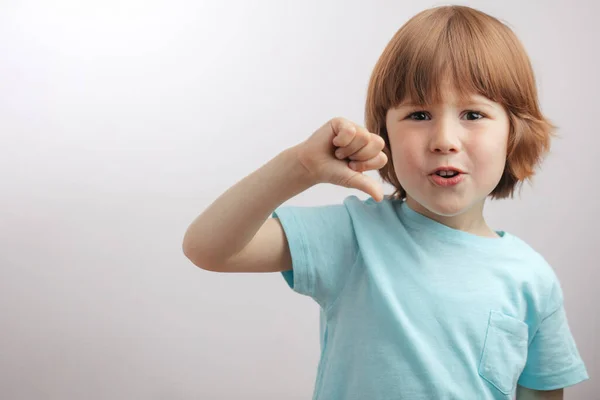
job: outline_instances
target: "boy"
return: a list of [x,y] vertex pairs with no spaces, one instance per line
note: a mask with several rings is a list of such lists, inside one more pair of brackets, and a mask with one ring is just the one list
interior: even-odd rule
[[[589,378],[567,324],[560,285],[550,265],[528,245],[510,233],[491,229],[482,217],[485,199],[511,197],[517,185],[533,176],[535,167],[549,148],[552,127],[539,110],[534,78],[526,53],[510,29],[491,16],[467,7],[438,7],[416,15],[400,29],[387,46],[373,71],[367,96],[365,128],[342,118],[333,118],[302,143],[284,151],[224,193],[190,225],[184,239],[184,253],[195,264],[207,270],[223,272],[281,272],[292,289],[313,299],[321,306],[323,350],[314,392],[314,399],[508,399],[517,394],[518,399],[562,399],[562,388]],[[284,202],[319,182],[363,190],[372,197],[364,202],[351,195],[342,204],[319,207],[280,207]],[[385,197],[379,184],[361,172],[377,169],[384,180],[396,188],[394,195]]]

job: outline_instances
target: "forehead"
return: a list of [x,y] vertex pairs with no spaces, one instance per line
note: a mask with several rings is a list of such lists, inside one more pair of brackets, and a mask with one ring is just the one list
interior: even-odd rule
[[483,95],[478,93],[468,92],[462,92],[451,85],[443,88],[439,92],[441,97],[437,99],[432,99],[428,102],[419,102],[418,100],[414,99],[408,94],[405,97],[396,107],[422,106],[450,105],[457,106],[463,106],[476,104],[493,108],[502,108],[501,104],[497,103]]
[[449,68],[446,68],[438,71],[429,71],[429,75],[425,81],[420,84],[415,84],[415,82],[403,82],[395,93],[397,93],[395,105],[399,106],[403,104],[413,105],[428,106],[443,104],[460,105],[471,104],[475,103],[480,104],[485,104],[489,106],[501,106],[480,91],[482,90],[474,83],[454,76]]

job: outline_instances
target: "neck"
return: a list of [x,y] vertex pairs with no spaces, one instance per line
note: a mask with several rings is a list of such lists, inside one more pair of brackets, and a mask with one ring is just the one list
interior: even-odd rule
[[447,216],[436,214],[425,207],[409,196],[407,196],[406,203],[411,209],[446,226],[480,236],[487,237],[498,237],[498,234],[488,226],[483,216],[484,200],[476,204],[459,214],[451,216]]

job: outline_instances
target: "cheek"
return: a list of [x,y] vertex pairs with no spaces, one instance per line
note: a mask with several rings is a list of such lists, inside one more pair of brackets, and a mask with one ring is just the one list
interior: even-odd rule
[[392,156],[394,163],[394,168],[397,172],[398,175],[405,175],[410,172],[415,170],[422,163],[421,156],[422,152],[421,145],[415,137],[406,134],[401,136],[399,134],[397,137],[391,138],[391,144]]
[[497,136],[492,134],[480,140],[473,142],[471,148],[471,157],[478,171],[480,171],[481,175],[494,176],[494,179],[502,174],[506,161],[508,136],[502,132],[499,132]]

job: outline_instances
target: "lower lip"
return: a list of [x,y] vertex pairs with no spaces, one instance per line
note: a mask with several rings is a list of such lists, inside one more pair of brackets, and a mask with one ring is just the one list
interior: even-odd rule
[[436,174],[434,174],[430,175],[431,180],[437,185],[443,187],[449,187],[454,186],[462,182],[464,174],[460,173],[455,176],[450,178],[444,178]]

